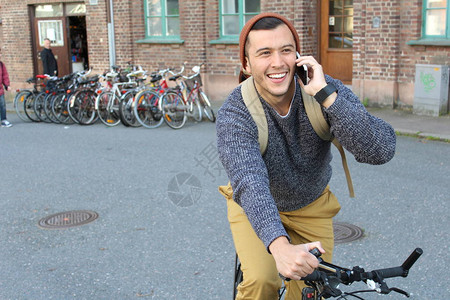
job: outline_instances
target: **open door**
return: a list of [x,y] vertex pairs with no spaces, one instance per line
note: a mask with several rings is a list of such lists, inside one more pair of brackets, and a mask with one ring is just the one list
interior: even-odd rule
[[320,45],[320,55],[321,63],[325,73],[333,77],[342,81],[346,84],[351,84],[352,80],[353,54],[353,0],[321,0],[321,11],[320,16],[321,22]]

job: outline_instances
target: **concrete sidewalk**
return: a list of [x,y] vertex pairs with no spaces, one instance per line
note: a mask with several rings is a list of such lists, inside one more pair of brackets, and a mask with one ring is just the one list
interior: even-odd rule
[[[368,108],[368,111],[372,114],[386,121],[392,125],[396,132],[400,134],[417,136],[423,138],[429,138],[443,141],[450,142],[450,115],[446,115],[438,117],[422,116],[416,115],[411,112],[403,110],[394,109],[386,107],[387,108]],[[7,102],[7,110],[8,114],[15,114],[15,110],[12,102]],[[213,102],[215,112],[221,106],[222,102]]]
[[389,108],[368,108],[368,111],[372,114],[386,121],[392,125],[396,132],[402,134],[418,136],[418,137],[435,139],[443,141],[450,142],[450,115],[446,115],[438,117],[424,116],[420,116],[407,111]]

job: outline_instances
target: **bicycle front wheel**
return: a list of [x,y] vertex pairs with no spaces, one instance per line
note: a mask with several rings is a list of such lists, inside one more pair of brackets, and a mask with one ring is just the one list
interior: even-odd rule
[[181,95],[173,91],[169,91],[162,96],[160,105],[164,120],[168,126],[174,129],[178,129],[183,127],[185,123],[187,118],[186,105],[185,105]]
[[41,122],[42,121],[47,122],[51,122],[47,117],[45,113],[44,107],[45,103],[45,99],[48,95],[48,94],[44,92],[40,92],[35,98],[33,103],[33,107],[35,114]]
[[211,122],[215,122],[216,118],[214,112],[212,108],[209,100],[205,93],[203,91],[199,91],[199,94],[200,102],[203,108],[203,111],[204,113]]
[[158,93],[150,90],[146,90],[138,93],[135,97],[135,100],[133,104],[134,115],[139,123],[143,126],[150,129],[156,128],[160,126],[164,121],[162,112],[159,105],[160,98]]
[[118,109],[119,107],[119,100],[117,96],[112,92],[104,92],[100,94],[97,98],[96,103],[96,108],[100,118],[101,122],[108,126],[117,126],[120,122],[120,118]]
[[76,106],[78,107],[77,111],[77,115],[76,117],[82,125],[88,125],[93,124],[96,120],[97,115],[94,108],[96,95],[94,91],[87,90],[85,91],[81,91],[76,93],[74,101]]
[[121,100],[119,104],[119,114],[122,124],[126,126],[138,127],[142,125],[140,124],[135,116],[133,108],[136,92],[134,91],[130,91],[123,95]]
[[25,112],[24,106],[24,102],[27,96],[31,94],[33,92],[26,90],[25,90],[16,94],[14,101],[14,106],[16,113],[22,121],[30,121]]
[[202,107],[198,96],[194,94],[194,95],[192,98],[192,103],[189,104],[189,111],[194,120],[198,122],[202,121]]
[[70,116],[67,107],[68,107],[67,102],[68,95],[64,92],[59,92],[54,98],[52,104],[52,112],[55,117],[60,123],[65,124],[72,124],[73,122],[72,118]]
[[36,114],[35,115],[34,104],[35,98],[36,98],[38,94],[32,93],[27,96],[26,97],[23,104],[24,106],[24,110],[26,115],[31,121],[36,122],[40,122],[40,120]]

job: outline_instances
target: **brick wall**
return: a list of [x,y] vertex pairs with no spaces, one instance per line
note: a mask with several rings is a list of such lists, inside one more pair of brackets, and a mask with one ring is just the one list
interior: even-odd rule
[[[405,108],[411,109],[414,99],[415,64],[439,64],[450,65],[450,51],[449,47],[423,46],[413,46],[407,45],[408,41],[421,39],[422,11],[422,0],[396,0],[390,1],[374,0],[354,1],[354,34],[353,71],[353,89],[361,98],[367,100],[373,104]],[[381,20],[379,28],[374,28],[373,21],[376,16]]]
[[[401,107],[411,107],[413,102],[415,64],[450,64],[449,47],[423,46],[409,46],[406,42],[421,38],[421,26],[422,0],[354,0],[353,84],[353,89],[361,98],[380,105],[397,105]],[[219,0],[179,0],[181,37],[184,43],[141,43],[145,37],[144,0],[113,0],[115,29],[116,64],[124,67],[129,60],[151,71],[167,67],[179,68],[184,61],[188,61],[188,71],[195,65],[205,62],[205,66],[202,72],[206,90],[214,100],[223,100],[232,88],[236,87],[240,64],[237,43],[211,43],[219,38]],[[16,1],[0,0],[0,16],[3,20],[0,30],[3,58],[10,71],[14,88],[27,86],[24,81],[33,75],[33,61],[32,44],[28,11],[29,5],[65,2],[81,2],[76,0],[20,0]],[[319,0],[314,1],[300,0],[261,0],[261,12],[278,12],[293,22],[298,31],[301,42],[301,54],[318,57],[320,52],[318,38],[320,31],[318,22]],[[97,5],[89,5],[89,0],[85,0],[87,11],[86,15],[87,33],[90,66],[98,73],[109,68],[108,35],[107,23],[108,17],[106,1],[99,0]],[[380,18],[380,28],[374,28],[373,22],[374,18]]]

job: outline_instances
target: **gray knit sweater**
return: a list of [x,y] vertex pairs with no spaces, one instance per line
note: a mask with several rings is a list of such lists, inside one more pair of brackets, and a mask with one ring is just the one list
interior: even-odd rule
[[[233,188],[233,198],[244,210],[257,235],[267,247],[279,236],[288,236],[281,222],[278,211],[292,211],[308,205],[318,197],[329,182],[332,172],[330,164],[332,157],[330,150],[331,143],[320,139],[314,131],[305,112],[299,86],[297,82],[296,91],[288,114],[282,117],[260,97],[268,123],[268,143],[266,152],[262,157],[259,148],[257,127],[243,101],[240,85],[232,92],[218,112],[217,123],[217,144],[220,158]],[[323,109],[325,116],[331,127],[331,132],[348,151],[352,153],[357,161],[374,165],[386,163],[394,156],[396,140],[395,132],[389,124],[369,114],[356,96],[338,80],[326,76],[326,81],[334,83],[338,90],[337,100],[327,109]]]

